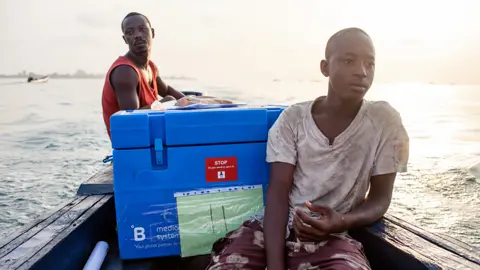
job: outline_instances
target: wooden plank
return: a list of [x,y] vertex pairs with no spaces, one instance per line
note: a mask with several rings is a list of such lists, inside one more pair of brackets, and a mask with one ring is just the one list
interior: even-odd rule
[[14,269],[31,257],[41,249],[66,228],[73,223],[86,211],[104,196],[89,196],[83,200],[50,224],[48,226],[41,230],[32,237],[20,245],[0,259],[0,265],[8,269],[12,268]]
[[57,235],[46,245],[33,256],[21,264],[18,269],[48,269],[55,265],[55,269],[81,269],[92,251],[98,240],[106,240],[115,233],[115,224],[114,203],[113,196],[106,194],[71,224]]
[[456,239],[440,235],[434,234],[412,224],[391,215],[386,215],[385,218],[388,221],[407,230],[440,247],[467,259],[477,264],[480,264],[480,250]]
[[100,195],[113,194],[113,166],[109,164],[106,168],[97,173],[85,182],[81,184],[77,191],[77,195],[82,196],[96,195]]
[[113,180],[113,165],[106,165],[105,168],[104,168],[91,177],[86,181],[83,183],[97,184],[101,184],[103,183],[108,184],[112,184]]
[[76,195],[81,196],[102,195],[112,195],[113,193],[113,184],[82,184],[79,188]]
[[480,264],[473,262],[427,240],[385,219],[383,221],[379,222],[374,225],[367,228],[367,230],[396,248],[421,260],[425,265],[436,265],[444,269],[480,269]]
[[16,233],[11,237],[4,241],[0,247],[0,259],[6,255],[19,246],[28,240],[37,233],[49,225],[61,216],[77,205],[79,203],[85,199],[85,197],[77,197],[72,200],[63,204],[60,208],[56,210],[52,213],[47,215],[43,218],[39,220],[33,222],[28,225],[24,226]]

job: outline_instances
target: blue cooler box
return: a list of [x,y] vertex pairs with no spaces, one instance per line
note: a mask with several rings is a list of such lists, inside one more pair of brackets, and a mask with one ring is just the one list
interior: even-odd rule
[[168,256],[181,254],[181,249],[176,194],[195,192],[202,193],[214,189],[227,189],[232,187],[259,186],[265,191],[269,176],[269,167],[266,161],[266,143],[269,129],[285,107],[280,106],[250,107],[245,107],[192,110],[146,111],[121,111],[111,116],[111,133],[114,161],[113,165],[114,193],[120,255],[121,259],[133,259]]

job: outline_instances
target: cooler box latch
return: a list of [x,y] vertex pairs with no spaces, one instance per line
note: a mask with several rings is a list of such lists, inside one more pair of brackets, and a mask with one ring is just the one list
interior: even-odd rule
[[156,165],[163,165],[164,162],[163,157],[163,140],[158,138],[157,137],[154,141],[154,145],[155,157]]

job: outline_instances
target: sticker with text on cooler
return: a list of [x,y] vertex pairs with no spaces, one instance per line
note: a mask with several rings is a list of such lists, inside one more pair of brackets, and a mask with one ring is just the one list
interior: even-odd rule
[[206,182],[217,182],[230,181],[234,181],[238,179],[238,174],[237,157],[233,156],[229,156],[231,157],[206,158]]

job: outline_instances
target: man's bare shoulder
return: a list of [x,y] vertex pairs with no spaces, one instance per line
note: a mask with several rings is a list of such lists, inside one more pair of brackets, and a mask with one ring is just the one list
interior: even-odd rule
[[394,122],[401,122],[401,118],[400,114],[391,104],[386,101],[367,101],[367,114],[370,119],[375,123],[379,125],[384,126],[391,124]]
[[138,75],[134,68],[128,65],[119,65],[111,72],[110,79],[112,85],[124,86],[129,87],[136,87],[138,83]]

